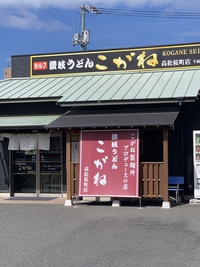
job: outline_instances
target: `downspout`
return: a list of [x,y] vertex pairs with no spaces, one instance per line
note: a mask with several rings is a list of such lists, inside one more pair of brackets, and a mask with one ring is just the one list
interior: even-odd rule
[[184,171],[183,166],[185,165],[183,164],[184,158],[184,133],[183,135],[184,131],[183,127],[184,129],[183,114],[183,107],[182,109],[183,102],[181,101],[179,102],[179,106],[180,122],[180,175],[183,175]]

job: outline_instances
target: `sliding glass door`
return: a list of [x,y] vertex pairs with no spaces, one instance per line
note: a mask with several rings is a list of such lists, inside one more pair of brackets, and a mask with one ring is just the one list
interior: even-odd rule
[[61,136],[50,137],[50,150],[39,150],[23,151],[21,150],[17,151],[13,151],[12,172],[13,186],[14,196],[20,196],[24,195],[27,196],[61,196],[62,192],[62,182],[61,153]]
[[48,151],[41,150],[40,153],[40,195],[49,194],[61,194],[61,138],[59,137],[51,137],[50,144],[50,150]]
[[36,176],[37,172],[36,171],[37,159],[36,150],[28,151],[23,151],[19,150],[21,151],[13,151],[13,179],[14,193],[19,195],[20,194],[24,194],[36,196]]

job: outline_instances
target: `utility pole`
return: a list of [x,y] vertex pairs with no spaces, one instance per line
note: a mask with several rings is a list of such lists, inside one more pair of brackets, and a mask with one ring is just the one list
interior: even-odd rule
[[82,50],[86,50],[87,46],[87,45],[90,41],[90,30],[85,30],[85,16],[86,12],[89,13],[100,14],[100,12],[94,7],[90,5],[88,6],[83,5],[83,6],[78,7],[81,9],[81,34],[77,33],[75,33],[72,40],[73,44],[73,46],[78,45],[80,45],[82,48]]
[[[82,39],[85,39],[84,37],[85,29],[85,13],[88,12],[89,12],[87,8],[85,7],[87,6],[82,6],[80,7],[81,11],[81,27],[82,35]],[[82,50],[86,50],[87,42],[88,41],[89,44],[89,38],[85,43],[84,40],[81,41],[83,41],[82,44],[80,44],[82,48]],[[90,34],[90,31],[87,32]]]

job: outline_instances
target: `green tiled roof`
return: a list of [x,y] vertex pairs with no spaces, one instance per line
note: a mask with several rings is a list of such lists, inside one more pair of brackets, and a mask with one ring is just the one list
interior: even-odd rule
[[83,103],[88,104],[96,102],[101,103],[107,102],[110,103],[115,102],[130,101],[134,102],[145,101],[149,102],[156,101],[178,101],[177,99],[197,98],[200,87],[200,69],[190,69],[191,70],[149,72],[124,73],[97,75],[69,76],[42,78],[19,78],[4,80],[0,81],[0,102],[5,102],[52,101],[56,101],[60,104],[78,105]]

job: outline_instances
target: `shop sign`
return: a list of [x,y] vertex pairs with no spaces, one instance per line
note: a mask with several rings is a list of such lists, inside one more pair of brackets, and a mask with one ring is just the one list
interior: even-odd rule
[[101,51],[81,52],[61,54],[37,55],[30,57],[31,65],[31,71],[30,76],[57,75],[61,75],[81,73],[99,73],[123,71],[145,71],[173,69],[200,67],[200,44],[189,44],[185,45],[176,45],[156,47],[133,48],[113,50]]
[[138,197],[139,191],[139,134],[138,130],[110,130],[106,131],[81,131],[80,150],[80,158],[79,181],[79,196],[97,196],[120,197]]
[[22,174],[29,173],[35,173],[36,171],[36,163],[34,162],[15,162],[14,165],[14,173]]

